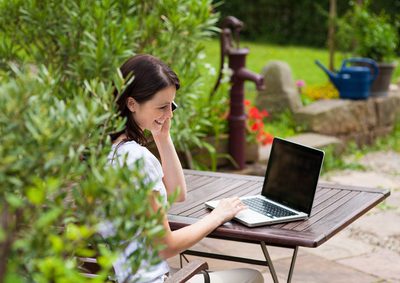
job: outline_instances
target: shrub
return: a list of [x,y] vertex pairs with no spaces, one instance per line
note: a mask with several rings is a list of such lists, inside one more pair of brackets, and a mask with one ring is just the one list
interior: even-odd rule
[[[212,76],[201,72],[205,65],[198,59],[203,47],[204,39],[209,37],[216,31],[215,24],[219,16],[212,13],[211,0],[168,0],[160,2],[156,0],[142,1],[137,0],[107,1],[85,1],[71,0],[28,1],[11,0],[0,1],[0,67],[7,69],[7,62],[40,64],[44,64],[54,75],[56,94],[63,99],[74,97],[84,81],[96,78],[109,82],[116,69],[130,56],[137,53],[150,53],[160,58],[170,65],[178,74],[182,83],[182,87],[177,96],[177,102],[181,107],[176,113],[172,130],[178,150],[183,151],[190,155],[190,148],[209,146],[201,138],[214,129],[210,121],[217,119],[219,114],[209,105],[207,95],[212,87],[208,82]],[[215,102],[220,105],[224,98]]]
[[353,4],[353,8],[346,13],[338,22],[339,27],[338,36],[339,45],[343,50],[351,52],[358,56],[370,58],[378,62],[389,62],[395,57],[399,42],[399,37],[395,25],[392,25],[388,16],[382,13],[378,15],[370,11],[369,6],[369,1],[367,1],[363,4],[359,5]]
[[[140,163],[134,171],[127,168],[110,168],[107,162],[107,156],[110,150],[110,141],[106,137],[106,133],[121,126],[122,121],[116,118],[111,87],[94,81],[87,84],[89,90],[79,90],[68,102],[58,98],[56,80],[46,69],[40,68],[38,75],[16,71],[15,79],[2,74],[0,90],[0,176],[2,187],[0,194],[0,258],[0,282],[88,282],[79,273],[75,256],[94,256],[94,252],[87,249],[90,242],[99,252],[99,262],[103,268],[96,282],[104,282],[111,267],[112,262],[123,249],[122,242],[135,237],[143,241],[143,249],[138,250],[130,260],[132,271],[136,270],[142,260],[157,261],[157,247],[151,253],[147,246],[162,235],[162,221],[159,213],[152,213],[148,197],[151,190],[150,184],[146,184],[140,172]],[[99,224],[108,220],[113,222],[116,233],[107,240],[110,249],[104,248],[104,243],[96,240]]]

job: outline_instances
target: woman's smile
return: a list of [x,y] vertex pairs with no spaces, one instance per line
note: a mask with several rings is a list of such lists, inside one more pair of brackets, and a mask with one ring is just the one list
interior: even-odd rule
[[161,125],[161,126],[165,123],[163,122],[165,121],[161,122],[157,120],[155,120],[156,124]]

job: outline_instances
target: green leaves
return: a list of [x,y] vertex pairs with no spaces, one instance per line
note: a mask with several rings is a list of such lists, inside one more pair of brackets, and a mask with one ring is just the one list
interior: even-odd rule
[[[0,147],[0,178],[3,188],[0,194],[0,202],[1,212],[8,222],[1,222],[0,240],[11,244],[7,261],[0,264],[8,263],[10,274],[8,278],[18,278],[17,271],[13,271],[11,262],[24,267],[24,273],[30,280],[44,282],[85,282],[74,262],[76,254],[93,256],[94,252],[88,249],[90,242],[95,249],[100,241],[94,239],[99,223],[110,221],[114,224],[116,233],[110,239],[111,250],[106,253],[113,258],[123,250],[121,243],[138,235],[146,238],[146,245],[140,253],[142,259],[154,261],[158,254],[148,254],[146,246],[154,243],[154,239],[162,236],[161,214],[152,212],[149,202],[149,196],[152,186],[144,181],[140,163],[133,168],[124,167],[118,168],[109,167],[107,157],[112,147],[106,134],[121,125],[121,119],[116,119],[112,85],[94,81],[86,82],[92,93],[82,89],[75,91],[75,97],[68,99],[60,99],[51,72],[43,69],[37,74],[17,70],[14,78],[7,78],[0,87],[0,121],[2,140]],[[103,264],[102,278],[105,279],[111,267],[110,259]],[[137,259],[132,257],[132,266],[135,271],[141,262]]]
[[[127,82],[118,74],[117,68],[129,57],[137,53],[150,53],[166,61],[179,75],[182,81],[182,88],[176,98],[183,109],[174,118],[174,137],[179,149],[188,151],[195,146],[205,146],[214,154],[213,148],[202,140],[209,133],[220,133],[225,125],[218,122],[227,98],[221,92],[211,104],[208,100],[209,86],[206,82],[210,77],[200,76],[204,63],[197,60],[202,48],[203,39],[215,31],[216,15],[211,14],[211,0],[156,0],[58,1],[12,0],[0,2],[0,180],[3,188],[0,192],[1,219],[0,240],[9,246],[0,246],[7,250],[6,261],[0,261],[0,267],[7,267],[7,280],[18,280],[22,282],[85,282],[76,266],[75,255],[94,255],[88,248],[88,243],[96,250],[100,264],[103,268],[97,281],[104,282],[111,268],[111,263],[124,248],[121,244],[135,238],[143,244],[143,248],[136,251],[130,262],[133,271],[137,270],[141,261],[155,262],[159,259],[157,253],[162,247],[153,244],[164,235],[161,211],[153,212],[149,200],[153,185],[145,181],[141,162],[130,168],[123,166],[116,168],[110,166],[107,158],[111,149],[111,142],[107,134],[123,129],[125,121],[119,118],[114,101],[114,86],[121,91]],[[107,248],[97,234],[100,223],[112,223],[114,233],[107,240]],[[5,274],[0,274],[0,281],[4,278]]]
[[383,14],[378,15],[371,12],[369,8],[370,3],[368,0],[366,3],[358,5],[353,3],[353,8],[349,11],[340,19],[338,21],[339,30],[337,34],[340,46],[342,49],[353,52],[357,56],[372,58],[378,62],[391,61],[395,55],[399,42],[398,35],[396,29],[396,24],[391,23],[387,15]]

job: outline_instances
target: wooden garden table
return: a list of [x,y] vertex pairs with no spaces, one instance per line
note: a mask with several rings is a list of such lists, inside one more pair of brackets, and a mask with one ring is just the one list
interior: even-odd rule
[[[274,282],[278,282],[277,276],[266,245],[294,249],[288,276],[288,283],[291,280],[299,246],[300,247],[314,248],[319,246],[390,195],[390,191],[386,189],[378,189],[330,184],[319,182],[310,218],[306,220],[251,228],[245,226],[235,221],[231,221],[215,229],[208,237],[241,242],[251,243],[260,245],[266,260],[260,260],[189,250],[184,251],[181,256],[185,254],[269,266]],[[252,195],[261,193],[264,177],[211,172],[184,170],[188,191],[186,202],[174,204],[169,213],[168,218],[172,231],[193,223],[211,212],[204,205],[205,201],[234,196]]]

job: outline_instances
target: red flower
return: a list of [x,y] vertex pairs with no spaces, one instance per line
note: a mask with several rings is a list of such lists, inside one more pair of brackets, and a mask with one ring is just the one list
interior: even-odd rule
[[265,132],[264,135],[264,139],[262,140],[262,144],[264,145],[271,144],[273,140],[273,136],[270,134]]
[[251,126],[251,130],[256,131],[258,131],[264,128],[264,124],[261,122],[256,122]]
[[262,117],[259,110],[255,107],[251,107],[249,111],[249,117],[255,119],[262,119]]
[[263,117],[264,118],[268,117],[269,115],[269,114],[264,108],[261,112],[261,114]]
[[251,135],[253,135],[258,143],[264,145],[272,143],[273,137],[270,133],[265,132],[264,127],[264,119],[269,116],[269,114],[264,108],[261,112],[257,107],[253,106],[249,100],[245,100],[244,102],[246,107],[247,112],[248,110],[247,128]]

